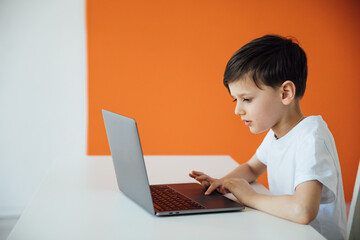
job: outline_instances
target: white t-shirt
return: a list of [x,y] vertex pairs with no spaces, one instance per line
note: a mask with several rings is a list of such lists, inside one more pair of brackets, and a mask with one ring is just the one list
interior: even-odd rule
[[279,139],[275,138],[274,132],[270,130],[257,150],[256,153],[258,159],[267,166],[269,189],[272,195],[293,195],[297,186],[305,181],[316,180],[323,184],[321,200],[319,211],[317,217],[309,224],[312,226],[327,239],[345,239],[346,229],[346,213],[341,172],[340,166],[335,144],[333,137],[326,124],[320,116],[311,116],[306,118],[298,124],[284,136]]

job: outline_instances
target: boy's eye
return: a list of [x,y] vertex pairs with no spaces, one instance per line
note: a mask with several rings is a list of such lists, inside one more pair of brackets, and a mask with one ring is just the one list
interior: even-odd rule
[[[240,101],[245,102],[250,102],[253,100],[250,98],[244,98]],[[234,99],[233,102],[237,102],[237,99]]]

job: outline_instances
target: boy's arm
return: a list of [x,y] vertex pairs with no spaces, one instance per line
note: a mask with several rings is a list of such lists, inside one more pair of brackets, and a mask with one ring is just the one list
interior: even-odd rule
[[308,181],[300,184],[296,187],[294,195],[280,195],[276,196],[259,194],[252,189],[248,182],[243,179],[237,179],[233,178],[224,181],[223,186],[226,190],[231,192],[242,203],[248,206],[268,213],[272,215],[286,219],[301,224],[308,224],[316,218],[319,209],[322,189],[322,184],[316,180]]
[[222,179],[233,178],[242,178],[246,180],[247,182],[251,183],[255,181],[266,169],[266,165],[259,161],[256,155],[255,153],[248,162],[245,163],[240,165],[231,172],[222,178]]

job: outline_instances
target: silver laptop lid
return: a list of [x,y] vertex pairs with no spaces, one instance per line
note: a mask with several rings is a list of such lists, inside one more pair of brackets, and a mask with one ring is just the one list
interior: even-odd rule
[[151,213],[155,214],[145,165],[137,128],[135,120],[106,110],[102,110],[103,117],[110,148],[118,185],[119,189],[126,195],[145,209]]

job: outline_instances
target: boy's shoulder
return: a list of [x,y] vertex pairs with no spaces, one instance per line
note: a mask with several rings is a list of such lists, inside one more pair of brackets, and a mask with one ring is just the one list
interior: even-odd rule
[[270,129],[263,141],[257,150],[257,152],[268,151],[281,151],[284,149],[293,149],[296,151],[301,151],[310,147],[314,147],[319,144],[333,145],[334,141],[332,134],[328,128],[326,123],[320,115],[318,116],[308,116],[293,128],[293,129],[280,139],[276,139],[274,132]]
[[328,138],[331,134],[326,123],[320,115],[316,116],[309,116],[307,117],[294,128],[296,137],[297,138],[301,139],[306,138],[311,138],[309,137],[322,139],[324,138]]
[[297,134],[294,134],[293,139],[293,143],[298,153],[302,151],[302,155],[313,154],[318,155],[321,153],[329,153],[334,159],[337,158],[337,154],[335,142],[334,138],[328,127],[326,123],[321,116],[309,116],[300,124],[298,129],[296,130]]
[[308,116],[298,124],[284,136],[278,140],[274,136],[274,132],[270,129],[265,138],[264,141],[271,144],[273,143],[279,145],[290,143],[298,142],[302,142],[304,140],[309,140],[312,138],[328,138],[331,134],[328,128],[326,123],[320,115],[315,116]]

